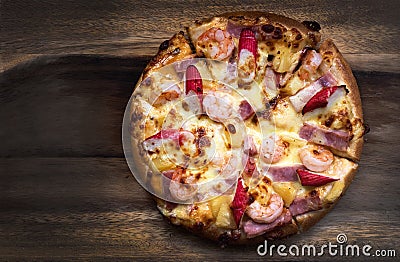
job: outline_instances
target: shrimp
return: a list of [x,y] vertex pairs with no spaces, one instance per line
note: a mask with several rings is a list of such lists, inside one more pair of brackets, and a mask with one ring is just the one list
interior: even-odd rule
[[232,99],[229,98],[229,95],[216,92],[211,92],[207,93],[203,98],[203,107],[206,113],[209,117],[211,119],[217,122],[223,122],[231,118],[234,114],[232,102],[231,103]]
[[184,179],[182,177],[183,170],[179,168],[179,169],[175,170],[174,175],[173,173],[169,188],[170,193],[173,198],[179,201],[187,201],[193,198],[197,192],[197,187],[194,186],[196,185],[182,183]]
[[176,85],[174,84],[164,89],[160,95],[156,98],[152,105],[156,107],[162,105],[163,105],[169,101],[171,101],[179,97],[181,93],[181,92],[180,88]]
[[320,172],[327,170],[332,163],[334,159],[332,152],[330,150],[326,149],[322,146],[312,145],[308,145],[299,150],[299,155],[301,160],[305,167],[311,171]]
[[261,144],[261,157],[264,162],[269,164],[273,164],[278,162],[287,154],[286,150],[289,146],[288,142],[284,141],[278,136],[278,137],[274,134],[263,139],[262,143]]
[[197,43],[197,46],[206,57],[213,59],[222,60],[229,57],[234,49],[234,42],[232,36],[225,30],[218,28],[212,27],[199,36]]
[[262,180],[255,189],[257,191],[252,194],[256,196],[255,201],[247,208],[246,212],[255,222],[262,223],[271,223],[281,215],[283,211],[283,200],[278,194],[271,192],[271,186],[267,185]]

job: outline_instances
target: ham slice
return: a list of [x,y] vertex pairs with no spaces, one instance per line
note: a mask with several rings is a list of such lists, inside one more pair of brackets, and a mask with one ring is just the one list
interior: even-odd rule
[[254,113],[254,111],[252,107],[247,101],[248,100],[244,100],[240,102],[239,109],[238,111],[242,119],[245,120],[249,119]]
[[263,224],[254,222],[253,220],[249,220],[243,223],[243,228],[248,238],[253,238],[255,237],[271,231],[277,227],[280,226],[290,223],[292,219],[291,213],[286,209],[284,209],[284,210],[280,216],[272,222],[267,224]]
[[329,87],[337,85],[337,81],[333,75],[328,71],[327,73],[306,87],[301,90],[296,94],[290,97],[289,99],[291,102],[294,108],[297,112],[300,112],[309,100],[317,93],[325,87]]
[[261,27],[259,26],[247,26],[237,23],[233,22],[235,21],[228,20],[227,26],[226,29],[229,34],[237,38],[239,38],[242,31],[242,30],[246,28],[251,30],[255,32]]
[[336,149],[340,151],[346,151],[349,145],[350,137],[350,133],[345,131],[329,129],[325,127],[321,126],[314,125],[306,123],[300,128],[299,135],[301,138],[314,143],[324,145]]
[[276,74],[272,68],[268,67],[267,67],[265,71],[264,82],[264,88],[267,94],[268,94],[272,97],[276,96],[279,88],[279,78],[278,74]]
[[306,213],[310,211],[318,210],[322,208],[322,202],[317,192],[312,190],[311,194],[307,195],[304,197],[296,197],[292,203],[289,208],[291,214],[294,216]]
[[303,165],[299,164],[294,164],[296,165],[286,166],[270,166],[267,172],[268,172],[269,177],[271,178],[273,182],[293,182],[298,181],[298,178],[296,170],[299,169],[303,169],[304,167]]
[[257,148],[254,142],[254,140],[252,136],[251,135],[247,135],[244,140],[244,145],[243,147],[244,153],[250,156],[255,156],[258,152],[257,153]]

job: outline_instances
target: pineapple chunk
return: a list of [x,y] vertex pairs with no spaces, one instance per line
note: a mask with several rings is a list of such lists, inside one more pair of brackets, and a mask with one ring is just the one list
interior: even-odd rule
[[235,221],[234,221],[231,209],[228,203],[224,202],[223,202],[220,207],[216,221],[215,225],[219,227],[227,228],[231,229],[235,229],[236,227]]
[[333,183],[333,186],[331,190],[326,196],[324,200],[324,202],[333,202],[338,198],[339,198],[342,192],[343,192],[344,186],[345,186],[343,181],[341,180],[340,180]]
[[295,74],[287,83],[284,88],[281,89],[281,92],[285,94],[290,96],[296,94],[298,91],[306,86],[307,82],[304,81],[299,78],[298,74]]
[[295,184],[291,182],[276,182],[272,184],[273,188],[277,194],[278,193],[281,196],[284,202],[286,207],[290,206],[290,205],[293,201],[295,199],[297,192],[297,188]]
[[232,196],[224,195],[217,197],[210,201],[211,208],[212,212],[214,218],[217,218],[220,208],[223,203],[227,203],[229,205],[232,201]]
[[152,161],[157,170],[161,172],[163,171],[172,169],[175,165],[174,163],[170,161],[169,157],[165,154],[158,154]]

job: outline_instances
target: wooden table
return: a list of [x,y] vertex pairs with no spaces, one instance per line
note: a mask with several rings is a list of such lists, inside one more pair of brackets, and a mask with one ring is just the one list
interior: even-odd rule
[[[350,244],[370,244],[374,249],[396,249],[399,257],[400,234],[399,173],[400,164],[399,71],[400,67],[399,20],[400,7],[397,1],[311,1],[303,3],[296,1],[253,1],[244,4],[239,1],[164,1],[138,2],[122,0],[100,1],[0,1],[0,100],[1,104],[0,117],[0,260],[151,260],[174,261],[178,259],[239,261],[248,260],[309,260],[313,257],[258,257],[255,246],[220,248],[215,244],[191,235],[163,221],[150,197],[137,183],[130,172],[124,158],[121,142],[121,127],[123,113],[135,83],[149,58],[156,52],[159,44],[195,19],[233,10],[259,10],[276,12],[300,20],[318,20],[322,26],[324,35],[332,37],[351,64],[360,87],[366,121],[372,129],[367,136],[359,171],[352,185],[334,210],[308,232],[273,244],[310,244],[319,245],[336,242],[336,235],[346,233]],[[344,258],[324,256],[321,260]],[[365,261],[366,257],[359,257],[355,260]]]

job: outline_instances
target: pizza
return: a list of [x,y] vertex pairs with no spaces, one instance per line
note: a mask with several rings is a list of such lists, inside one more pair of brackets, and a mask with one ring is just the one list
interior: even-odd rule
[[342,196],[354,177],[360,158],[365,130],[358,86],[349,66],[331,39],[321,40],[320,25],[313,21],[299,22],[276,14],[257,12],[225,14],[202,21],[197,21],[161,44],[158,52],[145,68],[137,84],[129,105],[129,141],[123,146],[131,151],[127,158],[132,159],[131,168],[138,182],[154,195],[159,211],[173,224],[182,226],[194,233],[216,241],[222,245],[248,243],[281,238],[307,230],[324,216]]

